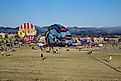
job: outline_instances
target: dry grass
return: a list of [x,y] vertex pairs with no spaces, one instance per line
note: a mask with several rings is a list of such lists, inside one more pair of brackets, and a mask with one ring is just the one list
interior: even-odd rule
[[[24,48],[16,48],[15,54],[13,51],[13,54],[10,56],[9,57],[5,56],[0,56],[0,81],[121,81],[121,65],[120,60],[121,62],[121,50],[117,51],[118,50],[113,50],[113,52],[109,50],[92,51],[94,52],[93,53],[89,55],[88,53],[87,55],[87,51],[78,51],[78,49],[71,49],[68,51],[64,48],[59,49],[59,53],[58,54],[48,53],[44,53],[44,57],[46,57],[45,61],[41,59],[41,53],[42,53],[39,49],[35,51],[34,51],[30,48],[22,47]],[[112,60],[109,62],[108,62],[104,60],[108,60],[108,56],[109,54],[112,55]],[[114,67],[116,69],[113,69]],[[112,66],[113,68],[111,68]]]

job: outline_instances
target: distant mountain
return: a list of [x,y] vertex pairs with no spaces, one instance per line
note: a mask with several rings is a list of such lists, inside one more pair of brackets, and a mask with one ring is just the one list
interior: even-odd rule
[[0,27],[0,32],[7,33],[17,33],[17,32],[19,28],[19,27],[14,28],[8,27]]
[[121,36],[121,26],[116,26],[118,27],[103,27],[99,28],[95,27],[81,27],[83,28],[75,27],[68,27],[68,28],[72,34],[79,34],[92,35],[103,35],[112,34],[112,35],[116,34],[120,34]]
[[[121,26],[117,26],[115,27],[103,27],[99,28],[95,27],[80,27],[82,28],[78,27],[67,27],[72,34],[77,34],[92,35],[105,35],[110,34],[114,35],[115,34],[119,35],[120,34],[121,36]],[[14,28],[8,27],[0,27],[0,32],[9,33],[17,33],[17,30],[18,32],[19,27]],[[36,30],[37,30],[37,34],[43,34],[47,31],[49,26],[39,27],[41,26],[35,26]]]
[[44,34],[47,30],[48,32],[48,27],[50,26],[38,27],[40,26],[35,26],[36,30],[37,30],[37,34]]
[[[0,27],[0,32],[7,33],[17,33],[17,32],[19,29],[19,27],[14,28],[10,27]],[[37,34],[41,34],[45,33],[48,29],[48,26],[43,27],[35,26],[36,30],[37,30]]]

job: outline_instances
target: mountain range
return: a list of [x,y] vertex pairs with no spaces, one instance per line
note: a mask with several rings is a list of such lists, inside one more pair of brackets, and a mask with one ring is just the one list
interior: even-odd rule
[[[114,27],[99,27],[101,28],[97,27],[67,27],[71,33],[72,34],[77,34],[92,35],[109,35],[107,34],[116,35],[121,35],[121,26],[118,26]],[[9,33],[17,33],[17,32],[19,28],[20,27],[14,27],[16,28],[10,27],[0,27],[0,32]],[[48,32],[48,27],[50,26],[39,27],[41,26],[35,26],[36,30],[37,30],[37,34],[44,34],[47,30]]]

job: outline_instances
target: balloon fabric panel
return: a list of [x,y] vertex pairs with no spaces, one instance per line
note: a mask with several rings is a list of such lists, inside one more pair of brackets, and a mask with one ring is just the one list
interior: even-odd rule
[[[51,25],[48,29],[48,30],[45,34],[47,44],[61,45],[66,45],[68,43],[72,43],[71,40],[72,42],[71,38],[72,39],[71,35],[69,31],[67,31],[68,29],[63,26],[62,26],[58,24],[53,24],[55,25]],[[66,38],[69,37],[70,35],[70,39],[69,40]],[[48,31],[48,36],[47,34]],[[48,42],[47,40],[48,38]],[[66,37],[66,36],[67,36],[67,37]]]

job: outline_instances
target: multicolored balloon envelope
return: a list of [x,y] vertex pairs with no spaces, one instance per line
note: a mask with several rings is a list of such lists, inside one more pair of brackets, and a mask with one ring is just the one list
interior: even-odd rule
[[26,42],[33,42],[34,38],[34,36],[25,36],[24,39]]
[[56,46],[54,45],[63,45],[61,46],[66,45],[71,45],[72,43],[72,37],[68,29],[63,26],[62,26],[59,24],[53,24],[55,25],[51,25],[48,29],[49,30],[45,33],[45,37],[47,38],[45,38],[48,45],[52,46],[52,45]]
[[26,42],[32,42],[34,39],[35,34],[36,36],[36,31],[35,26],[30,23],[26,23],[22,24],[19,28],[18,33],[19,37],[23,38]]

